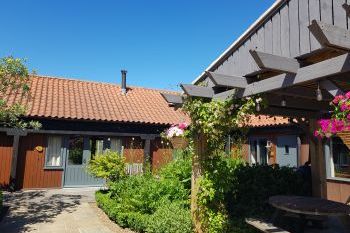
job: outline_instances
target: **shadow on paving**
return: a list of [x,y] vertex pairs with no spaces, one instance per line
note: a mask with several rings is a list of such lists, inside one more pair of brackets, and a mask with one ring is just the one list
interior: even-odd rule
[[11,193],[5,193],[4,204],[10,207],[10,208],[7,214],[0,223],[0,232],[28,232],[35,230],[32,225],[40,223],[48,223],[52,222],[54,218],[63,212],[71,213],[75,211],[81,200],[82,195],[60,194],[49,194],[49,191],[44,190],[42,191],[27,191]]

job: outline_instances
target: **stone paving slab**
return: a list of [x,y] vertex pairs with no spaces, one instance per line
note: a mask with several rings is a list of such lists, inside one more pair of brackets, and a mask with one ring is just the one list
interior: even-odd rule
[[10,206],[9,212],[0,223],[0,233],[25,233],[29,232],[34,233],[109,233],[115,232],[122,233],[124,230],[117,231],[109,227],[99,216],[96,209],[91,204],[94,200],[94,194],[97,188],[79,188],[75,189],[42,190],[28,191],[23,191],[11,193],[5,192],[4,199],[4,204]]

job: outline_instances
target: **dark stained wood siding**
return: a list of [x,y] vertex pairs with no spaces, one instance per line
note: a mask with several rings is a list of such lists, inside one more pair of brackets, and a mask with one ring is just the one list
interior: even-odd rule
[[342,5],[349,0],[290,0],[281,6],[273,15],[269,17],[244,40],[237,48],[227,55],[225,59],[210,71],[230,75],[247,75],[259,71],[249,53],[249,49],[255,49],[263,52],[290,57],[297,57],[312,52],[321,48],[318,42],[310,32],[308,27],[314,19],[322,21],[326,23],[335,25],[347,29],[348,27],[348,18],[345,10]]
[[172,154],[173,150],[170,145],[170,144],[164,141],[163,144],[161,138],[155,138],[157,139],[151,141],[151,145],[152,165],[152,169],[153,171],[157,171],[158,170],[171,161],[172,161],[173,157]]
[[13,137],[9,136],[8,136],[4,133],[0,133],[0,187],[6,187],[9,185],[11,168],[12,153],[12,149]]
[[350,201],[350,182],[340,181],[331,180],[327,180],[327,199],[340,202],[343,203],[347,203],[345,202]]
[[144,161],[144,140],[143,140],[139,137],[123,137],[123,147],[124,145],[123,155],[125,156],[127,164],[128,163],[143,163]]
[[42,134],[28,134],[28,136],[22,137],[20,138],[18,156],[17,179],[17,184],[18,188],[28,189],[35,188],[58,188],[62,186],[62,170],[44,170],[45,152],[45,148],[42,153],[35,150],[35,147],[42,146],[44,149],[46,145],[46,135]]

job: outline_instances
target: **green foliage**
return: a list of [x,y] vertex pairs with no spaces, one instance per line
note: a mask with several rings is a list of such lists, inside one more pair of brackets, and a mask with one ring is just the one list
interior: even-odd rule
[[303,190],[304,182],[300,174],[296,173],[292,168],[266,165],[254,165],[252,166],[241,166],[236,170],[235,175],[236,179],[234,180],[233,187],[234,187],[230,192],[230,196],[233,198],[231,202],[230,211],[233,216],[241,216],[242,214],[245,216],[268,216],[272,213],[272,209],[268,202],[268,197],[275,195],[306,195],[306,190]]
[[[96,200],[99,206],[105,211],[107,215],[119,225],[123,227],[127,227],[139,232],[161,232],[156,230],[157,226],[173,230],[168,232],[187,232],[191,227],[189,204],[189,197],[190,191],[187,182],[190,179],[191,173],[189,158],[185,161],[181,160],[177,160],[164,167],[156,177],[149,173],[142,175],[129,176],[114,182],[110,183],[110,188],[108,192],[96,192]],[[171,205],[174,209],[169,209]]]
[[29,82],[29,76],[28,71],[22,59],[16,59],[12,57],[6,57],[0,59],[0,125],[5,127],[26,128],[32,128],[37,129],[41,128],[41,124],[36,121],[30,121],[28,122],[21,119],[21,118],[26,112],[26,107],[18,103],[13,103],[12,105],[8,105],[8,104],[4,98],[10,91],[14,93],[20,93],[24,96],[27,95],[30,88],[28,84]]
[[160,178],[161,177],[171,180],[176,180],[180,181],[183,185],[185,189],[190,190],[191,188],[191,175],[192,169],[191,165],[191,161],[188,157],[184,159],[177,159],[170,163],[159,171]]
[[116,152],[108,151],[104,152],[106,153],[100,155],[96,155],[94,159],[90,161],[87,167],[89,173],[95,177],[98,178],[102,178],[112,182],[117,181],[125,177],[126,176],[125,169],[125,158]]
[[199,134],[204,134],[208,143],[209,150],[223,150],[224,142],[224,137],[234,130],[242,130],[244,127],[250,114],[254,114],[257,104],[264,106],[266,105],[265,101],[260,97],[249,98],[251,97],[242,99],[232,98],[225,101],[217,100],[208,101],[208,100],[200,98],[187,98],[183,106],[183,108],[189,115],[191,119],[191,123],[188,135],[192,137]]
[[211,233],[222,232],[242,232],[249,232],[247,227],[243,220],[246,217],[250,217],[254,216],[263,217],[270,216],[272,212],[272,208],[268,203],[268,197],[275,195],[304,195],[303,189],[299,188],[303,186],[303,181],[299,174],[295,172],[292,168],[275,166],[261,165],[257,165],[249,166],[239,159],[235,159],[221,156],[216,158],[208,168],[200,182],[200,191],[198,194],[198,204],[201,210],[200,214],[203,219],[203,227],[206,231]]
[[146,232],[153,233],[192,233],[192,224],[191,220],[190,211],[181,204],[182,203],[174,202],[172,203],[166,203],[161,206],[156,210],[154,214],[150,216],[148,223],[148,228],[147,226]]

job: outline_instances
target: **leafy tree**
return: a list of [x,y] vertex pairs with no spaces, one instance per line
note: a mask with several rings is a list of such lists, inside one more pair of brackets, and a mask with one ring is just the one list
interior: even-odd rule
[[16,58],[9,56],[0,59],[0,125],[4,127],[25,128],[34,128],[36,129],[41,127],[40,123],[36,121],[26,121],[22,119],[26,112],[26,107],[18,102],[14,102],[10,104],[6,101],[6,97],[11,94],[19,94],[26,98],[29,94],[29,89],[30,91],[29,82],[30,78],[29,73],[24,60]]

